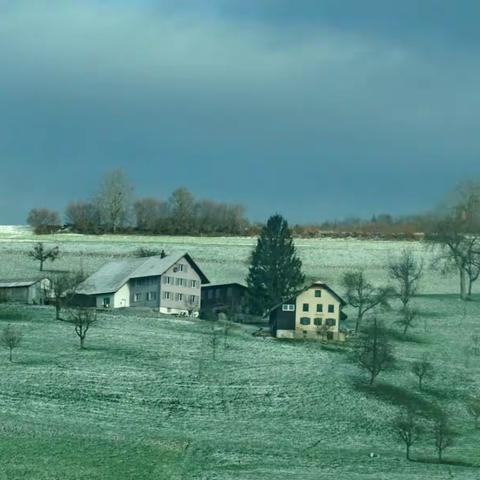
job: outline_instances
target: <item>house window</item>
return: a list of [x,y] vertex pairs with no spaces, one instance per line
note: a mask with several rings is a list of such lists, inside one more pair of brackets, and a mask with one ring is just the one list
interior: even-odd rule
[[212,299],[213,297],[213,292],[214,294],[213,290],[209,289],[208,292],[207,297],[209,298],[207,299]]
[[147,292],[146,297],[147,297],[147,301],[156,300],[157,296],[156,298],[157,293],[155,292]]
[[314,319],[314,325],[319,326],[323,325],[322,324],[322,318],[317,318],[319,317],[315,318]]
[[165,276],[164,279],[164,284],[172,284],[173,282],[173,277],[167,276]]
[[309,310],[309,305],[308,303],[304,303],[303,306],[302,310],[304,311],[302,312],[308,312]]
[[333,318],[327,318],[325,323],[326,323],[327,326],[332,327],[330,326],[335,326],[336,324],[336,320]]
[[190,304],[195,304],[196,302],[196,298],[198,298],[194,295],[189,295],[188,298],[188,300]]
[[172,292],[164,291],[163,294],[163,298],[166,299],[172,299],[173,295]]
[[105,308],[109,308],[110,306],[110,297],[104,297],[103,300],[103,307]]
[[293,304],[283,304],[282,307],[282,311],[294,311],[295,309],[295,305]]
[[176,293],[175,296],[175,300],[178,301],[182,301],[183,299],[183,294],[181,293]]
[[322,313],[323,311],[323,304],[317,304],[316,309],[317,313]]
[[190,287],[195,288],[197,287],[197,281],[195,280],[191,280],[190,283]]
[[186,272],[187,270],[187,266],[183,264],[179,264],[177,265],[178,271],[182,272]]
[[331,305],[328,305],[328,312],[330,313],[334,313],[335,309],[333,304],[329,304]]
[[218,300],[219,297],[220,299],[221,293],[220,289],[216,289],[215,292],[215,296]]
[[315,297],[321,297],[321,290],[315,290]]
[[135,293],[134,296],[134,302],[139,302],[141,299],[141,293]]
[[300,320],[301,325],[310,325],[310,322],[311,324],[310,318],[306,317],[301,317]]

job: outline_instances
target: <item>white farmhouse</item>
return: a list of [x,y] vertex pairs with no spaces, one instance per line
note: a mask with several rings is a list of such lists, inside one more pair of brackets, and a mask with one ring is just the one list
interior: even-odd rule
[[273,334],[279,338],[288,338],[305,337],[341,341],[345,341],[345,333],[341,323],[347,318],[342,310],[346,303],[339,295],[324,282],[318,281],[305,288],[296,295],[284,301],[270,310],[270,322]]
[[164,257],[156,256],[144,258],[134,258],[116,261],[108,263],[78,286],[76,290],[77,298],[83,299],[82,304],[100,308],[149,307],[163,313],[197,315],[201,305],[201,285],[209,282],[206,276],[188,253],[183,253]]

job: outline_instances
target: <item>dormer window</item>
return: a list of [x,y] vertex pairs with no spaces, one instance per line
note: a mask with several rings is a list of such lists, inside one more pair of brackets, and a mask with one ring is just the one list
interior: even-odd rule
[[282,307],[282,311],[295,311],[295,305],[293,304],[283,304]]
[[320,296],[321,298],[321,290],[317,289],[315,291],[315,297],[319,298]]

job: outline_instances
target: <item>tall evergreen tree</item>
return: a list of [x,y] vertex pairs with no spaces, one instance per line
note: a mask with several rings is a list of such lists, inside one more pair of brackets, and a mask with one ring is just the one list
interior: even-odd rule
[[277,214],[270,217],[262,230],[255,249],[252,253],[250,266],[247,281],[249,292],[249,302],[252,313],[263,314],[268,309],[295,293],[306,279],[301,271],[302,265],[301,260],[297,257],[292,235],[287,222],[281,215]]

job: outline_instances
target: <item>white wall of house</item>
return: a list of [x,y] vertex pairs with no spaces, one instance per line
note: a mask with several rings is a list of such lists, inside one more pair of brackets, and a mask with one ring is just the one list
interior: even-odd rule
[[130,290],[128,282],[127,281],[114,295],[113,304],[113,308],[119,308],[126,307],[130,306]]
[[277,330],[276,333],[276,338],[285,338],[292,339],[296,337],[296,334],[294,330]]
[[107,298],[109,303],[109,308],[119,308],[126,307],[130,306],[130,291],[129,286],[127,281],[117,292],[113,293],[100,294],[96,295],[96,307],[100,309],[101,308],[105,308],[105,302]]

